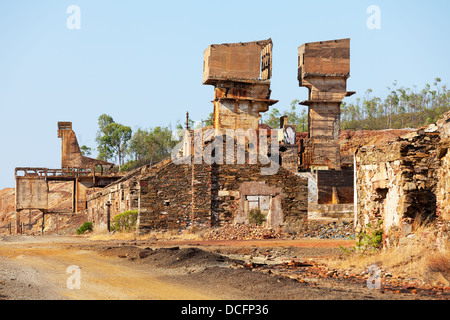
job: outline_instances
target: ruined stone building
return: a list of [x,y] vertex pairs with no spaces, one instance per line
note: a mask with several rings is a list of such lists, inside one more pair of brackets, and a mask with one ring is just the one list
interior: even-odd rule
[[387,143],[361,147],[356,153],[356,195],[357,209],[355,213],[355,224],[363,230],[370,222],[373,226],[378,220],[382,220],[385,237],[385,246],[396,245],[400,238],[408,236],[412,231],[413,222],[417,220],[439,221],[445,225],[450,221],[448,202],[448,195],[450,191],[448,159],[450,158],[448,153],[450,126],[450,114],[447,115],[437,123],[406,134]]
[[[59,135],[62,139],[62,169],[68,172],[76,168],[76,172],[81,172],[74,185],[74,210],[86,210],[89,220],[94,222],[96,230],[106,230],[109,218],[128,210],[138,210],[138,233],[154,230],[183,229],[193,226],[219,226],[229,223],[248,223],[250,210],[257,208],[266,215],[266,226],[270,228],[283,228],[291,232],[296,232],[307,226],[309,208],[324,213],[318,218],[341,218],[341,211],[348,212],[346,205],[353,203],[353,172],[341,170],[342,158],[339,149],[339,106],[343,98],[349,95],[345,88],[349,72],[349,40],[342,40],[302,45],[300,52],[299,79],[303,85],[309,88],[309,100],[303,103],[309,105],[309,137],[300,136],[284,116],[280,120],[280,128],[271,128],[260,124],[261,115],[277,102],[271,98],[270,82],[272,75],[272,40],[254,41],[256,42],[211,45],[204,51],[203,84],[213,86],[213,125],[199,130],[187,129],[179,150],[173,157],[153,166],[147,165],[124,175],[116,177],[106,186],[97,182],[86,185],[83,173],[95,182],[97,173],[109,164],[80,156],[79,146],[69,123],[59,123]],[[231,158],[227,148],[229,143],[232,147]],[[225,158],[217,161],[221,153]]]
[[[214,115],[212,127],[198,130],[187,130],[178,155],[181,159],[168,159],[155,166],[144,166],[104,189],[88,195],[88,213],[102,225],[106,202],[111,202],[111,217],[128,209],[136,209],[139,213],[137,227],[139,233],[155,230],[184,229],[193,226],[219,226],[229,223],[249,223],[249,211],[253,208],[259,208],[266,216],[267,226],[273,228],[281,227],[294,229],[305,227],[307,220],[307,180],[280,166],[273,174],[267,175],[260,174],[268,164],[263,164],[259,161],[253,162],[248,158],[251,147],[247,136],[244,144],[245,158],[244,163],[237,163],[237,157],[232,161],[221,163],[207,161],[207,157],[217,158],[215,146],[219,140],[221,145],[226,142],[225,131],[236,133],[238,129],[245,134],[253,132],[256,136],[255,145],[259,145],[261,139],[266,139],[270,142],[273,136],[278,140],[278,132],[264,131],[264,135],[259,135],[261,113],[268,111],[269,107],[277,102],[271,99],[270,82],[272,70],[272,40],[245,43],[214,45],[209,46],[204,53],[204,69],[203,84],[214,86]],[[238,137],[232,141],[233,157],[237,152],[236,145]],[[297,158],[295,158],[295,166],[292,170],[297,171]]]
[[[251,209],[258,209],[266,216],[265,227],[296,233],[306,227],[309,220],[351,219],[361,231],[368,224],[382,219],[386,245],[393,244],[411,232],[413,222],[417,217],[441,220],[448,225],[450,218],[450,113],[436,124],[417,130],[395,130],[379,132],[340,132],[340,106],[344,98],[355,93],[347,91],[347,81],[350,75],[350,39],[306,43],[298,48],[298,79],[300,86],[308,88],[308,99],[300,104],[308,106],[308,133],[301,133],[282,116],[279,128],[272,128],[260,123],[261,115],[278,101],[271,99],[272,57],[273,42],[269,39],[261,41],[210,45],[203,53],[203,84],[213,86],[213,126],[194,130],[186,128],[184,137],[170,158],[155,165],[147,165],[125,174],[117,174],[112,170],[113,164],[82,156],[71,122],[58,122],[58,136],[61,140],[61,169],[16,168],[15,210],[17,231],[20,223],[20,212],[27,210],[39,210],[43,215],[57,212],[85,213],[97,231],[106,231],[110,220],[116,215],[132,209],[138,211],[137,233],[145,233],[154,230],[181,230],[196,226],[213,227],[236,223],[249,223]],[[57,190],[51,183],[70,184],[70,205],[63,208],[51,206],[51,190]]]
[[184,138],[171,158],[152,166],[147,165],[121,176],[111,172],[112,164],[82,156],[70,122],[58,122],[58,135],[62,140],[61,170],[37,169],[34,174],[16,175],[17,209],[32,208],[21,194],[31,185],[39,190],[31,194],[40,197],[32,201],[35,209],[47,211],[45,182],[53,179],[73,182],[72,212],[87,212],[88,220],[94,222],[96,230],[106,230],[110,218],[129,210],[138,210],[138,233],[154,230],[183,229],[193,226],[219,226],[229,223],[248,223],[250,211],[257,207],[266,217],[266,226],[296,232],[305,227],[309,219],[332,219],[353,218],[354,189],[353,152],[342,152],[340,125],[340,105],[343,99],[353,94],[345,89],[350,70],[350,40],[346,39],[303,44],[299,49],[298,79],[301,86],[308,88],[308,99],[301,104],[308,106],[308,134],[302,134],[282,116],[279,128],[271,128],[260,123],[261,115],[278,101],[271,99],[272,55],[273,42],[269,39],[255,42],[210,45],[204,52],[203,84],[213,86],[213,125],[198,130],[186,129]]
[[[271,128],[260,123],[261,115],[277,102],[271,98],[270,82],[272,75],[272,40],[211,45],[204,51],[203,74],[203,84],[214,87],[213,112],[213,125],[199,130],[187,130],[177,155],[181,160],[167,160],[153,167],[147,166],[140,168],[103,190],[88,194],[88,211],[94,221],[104,221],[105,203],[110,202],[111,217],[128,209],[139,210],[138,228],[141,233],[151,230],[186,228],[194,225],[207,226],[218,226],[228,223],[248,223],[250,209],[257,207],[266,215],[266,226],[273,228],[283,227],[289,230],[299,230],[305,227],[308,219],[328,219],[353,218],[354,175],[352,170],[353,156],[340,154],[340,104],[344,98],[353,94],[345,90],[350,68],[350,44],[348,39],[305,44],[299,48],[299,82],[309,89],[309,99],[302,103],[309,106],[309,132],[307,137],[296,132],[296,128],[288,123],[286,117],[280,118],[280,128]],[[267,139],[267,162],[251,161],[251,150],[256,150],[256,155],[261,155],[261,143]],[[239,149],[239,133],[244,136],[245,161],[240,163],[236,156]],[[265,175],[260,173],[275,161],[279,167],[271,174]],[[235,135],[231,140],[233,157],[230,163],[226,153],[231,133]],[[225,158],[218,162],[218,155],[223,153]],[[210,156],[214,161],[207,161],[203,156]],[[274,140],[278,145],[275,151],[272,147]]]

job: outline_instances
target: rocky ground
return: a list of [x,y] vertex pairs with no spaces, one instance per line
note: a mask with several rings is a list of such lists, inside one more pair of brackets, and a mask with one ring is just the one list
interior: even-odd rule
[[[156,247],[146,246],[134,241],[132,247],[127,243],[100,249],[100,254],[115,256],[160,268],[182,270],[190,275],[189,280],[193,282],[211,278],[225,286],[230,286],[230,279],[236,279],[234,286],[250,292],[255,284],[256,279],[270,283],[275,280],[279,283],[301,284],[305,288],[326,292],[331,299],[391,299],[427,299],[448,300],[450,296],[450,288],[443,286],[433,286],[414,279],[410,279],[394,275],[383,269],[379,270],[380,288],[374,290],[368,289],[368,283],[373,275],[370,270],[358,271],[354,268],[340,269],[330,268],[326,262],[328,258],[342,255],[341,249],[335,246],[329,247],[290,247],[289,242],[285,242],[285,246],[272,247],[269,243],[260,242],[258,245],[241,247],[238,242],[233,246],[206,245],[165,247],[165,243],[161,243]],[[299,295],[293,295],[288,288],[289,293],[280,291],[276,297],[273,290],[268,290],[266,294],[259,295],[256,299],[297,299]],[[260,273],[268,277],[260,279]],[[316,300],[321,298],[314,295]],[[148,243],[154,246],[156,243]]]
[[343,221],[329,222],[323,223],[325,222],[310,221],[308,224],[308,229],[304,232],[300,233],[296,238],[307,238],[330,239],[353,239],[356,237],[352,222]]
[[[184,299],[266,300],[449,300],[450,288],[442,286],[433,286],[394,275],[385,270],[380,270],[380,287],[373,290],[369,286],[371,275],[368,269],[358,270],[354,268],[341,269],[331,268],[328,263],[329,259],[338,257],[342,252],[339,246],[349,245],[349,241],[337,240],[281,240],[277,239],[255,240],[176,240],[92,240],[88,237],[15,237],[5,236],[0,242],[0,295],[2,299],[12,300],[43,299],[140,299]],[[66,270],[69,265],[81,266],[82,274],[82,290],[69,291],[66,287],[67,274]]]

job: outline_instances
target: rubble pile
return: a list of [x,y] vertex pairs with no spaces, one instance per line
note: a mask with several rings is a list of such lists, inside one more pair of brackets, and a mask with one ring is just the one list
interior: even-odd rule
[[308,221],[308,228],[303,232],[297,235],[298,238],[308,238],[331,239],[353,239],[355,236],[355,232],[353,226],[353,224],[347,221],[325,223],[317,221]]
[[[233,225],[226,225],[212,230],[204,234],[203,237],[206,240],[245,240],[268,239],[282,239],[287,237],[282,231],[276,231],[262,227],[246,224],[235,224]],[[336,222],[330,222],[326,223],[317,221],[310,221],[307,228],[298,234],[293,236],[296,239],[308,238],[323,239],[355,239],[355,232],[352,223],[346,221]]]
[[282,239],[283,237],[282,233],[269,229],[260,226],[256,226],[247,224],[237,224],[231,225],[232,224],[218,228],[214,229],[206,233],[203,237],[206,240],[243,240],[266,239]]

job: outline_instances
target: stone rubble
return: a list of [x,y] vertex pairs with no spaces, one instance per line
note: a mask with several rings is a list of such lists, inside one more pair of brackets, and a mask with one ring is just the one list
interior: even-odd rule
[[280,232],[276,232],[272,230],[259,226],[255,226],[247,224],[235,224],[233,225],[226,225],[222,227],[214,229],[206,233],[203,237],[206,240],[243,240],[266,239],[282,239],[284,235]]
[[281,231],[276,231],[259,226],[241,224],[229,225],[213,229],[202,236],[206,240],[245,240],[268,239],[283,239],[287,238],[296,239],[308,238],[321,239],[355,239],[355,234],[352,223],[346,221],[336,222],[330,222],[326,223],[322,222],[310,221],[306,230],[296,235],[290,235],[286,234]]
[[332,222],[326,223],[315,221],[311,221],[308,223],[308,227],[306,231],[298,235],[297,237],[302,238],[308,238],[331,239],[354,239],[356,234],[353,227],[353,223],[345,221],[337,222]]

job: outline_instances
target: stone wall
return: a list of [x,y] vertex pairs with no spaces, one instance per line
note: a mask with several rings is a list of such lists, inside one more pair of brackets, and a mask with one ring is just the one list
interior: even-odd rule
[[376,146],[361,147],[356,154],[356,183],[357,209],[356,224],[363,229],[368,224],[382,219],[387,246],[396,243],[400,237],[408,235],[411,231],[413,221],[419,216],[423,218],[434,218],[436,214],[436,201],[437,177],[440,163],[436,153],[436,147],[440,140],[439,132],[428,132],[422,129],[402,137],[390,143]]
[[171,162],[158,171],[140,180],[140,197],[138,227],[140,233],[144,233],[153,230],[163,230],[185,228],[191,225],[192,203],[193,196],[192,189],[193,175],[191,166],[183,164],[175,164]]
[[249,164],[212,165],[200,164],[192,165],[170,163],[158,172],[140,181],[139,233],[143,233],[153,230],[184,229],[190,226],[211,227],[220,226],[230,223],[249,223],[249,209],[248,196],[264,196],[268,198],[267,226],[272,228],[287,227],[291,229],[304,227],[307,222],[307,180],[299,177],[283,168],[279,168],[277,174],[266,176],[261,175],[261,166]]
[[308,192],[308,181],[292,173],[281,166],[276,174],[265,176],[261,175],[261,165],[254,165],[247,164],[243,165],[222,165],[217,167],[216,176],[218,180],[218,197],[213,199],[213,204],[214,210],[221,224],[226,223],[248,223],[248,206],[246,197],[251,196],[270,196],[270,210],[266,219],[268,226],[275,229],[279,227],[296,228],[293,226],[305,226],[307,222]]
[[439,177],[436,196],[437,204],[437,214],[445,220],[450,221],[450,154],[447,149],[450,147],[450,140],[448,140],[439,146],[441,155],[441,166],[439,170],[438,177]]
[[436,195],[437,201],[437,215],[445,221],[450,222],[450,154],[449,150],[450,146],[450,113],[447,113],[441,120],[437,122],[437,127],[440,133],[441,141],[437,147],[437,154],[441,162],[441,166],[438,172],[438,179]]

